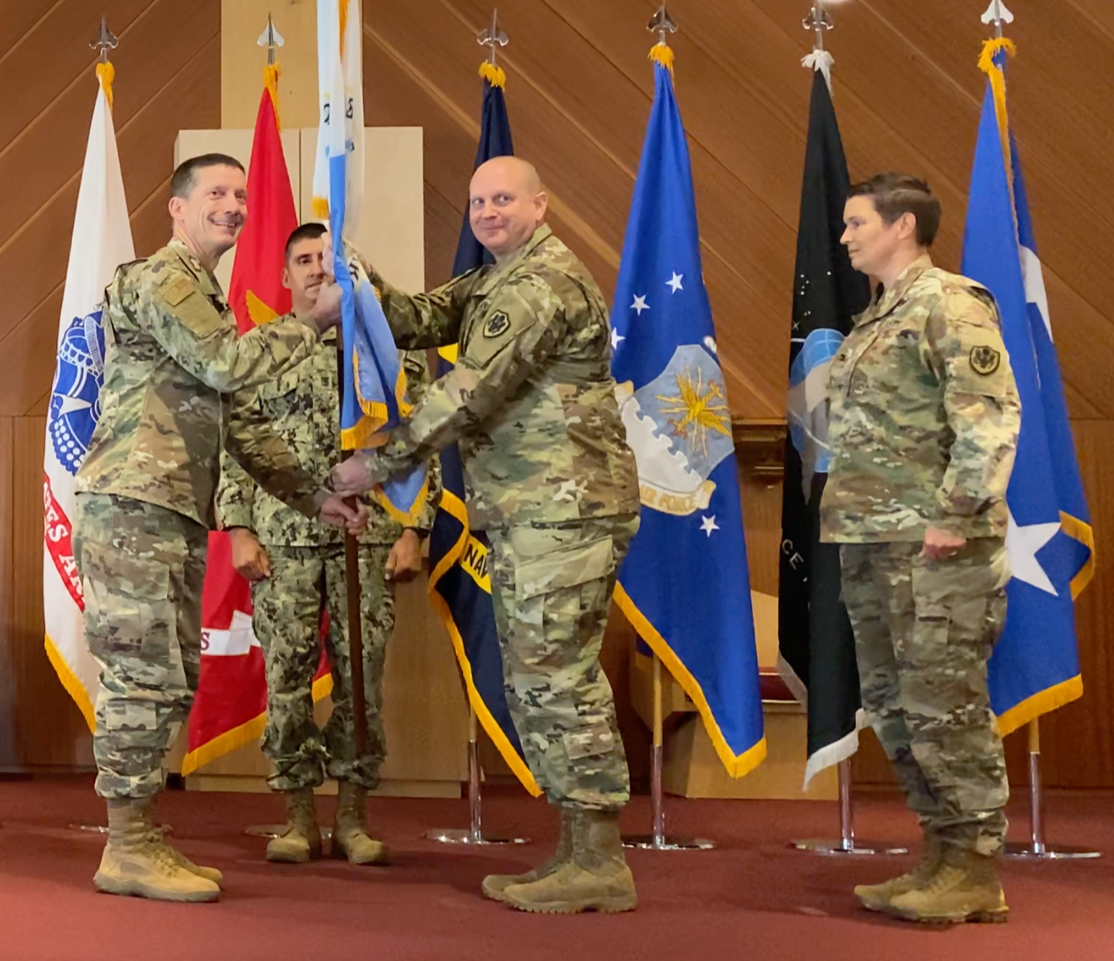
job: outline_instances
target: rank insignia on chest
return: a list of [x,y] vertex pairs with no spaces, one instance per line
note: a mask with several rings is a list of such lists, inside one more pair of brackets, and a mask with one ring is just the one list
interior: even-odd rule
[[497,311],[487,320],[483,329],[483,334],[485,338],[492,338],[499,337],[509,329],[510,325],[510,321],[508,315],[502,311]]
[[972,348],[970,355],[970,363],[973,370],[980,375],[987,376],[994,373],[999,368],[1001,357],[999,351],[992,347],[986,346],[977,346]]

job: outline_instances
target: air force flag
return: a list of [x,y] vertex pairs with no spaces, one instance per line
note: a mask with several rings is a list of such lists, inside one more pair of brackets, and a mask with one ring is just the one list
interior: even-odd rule
[[660,45],[654,49],[656,90],[629,218],[613,313],[613,369],[628,440],[637,457],[643,510],[640,529],[619,574],[615,598],[633,625],[696,704],[715,748],[731,776],[740,777],[762,762],[766,751],[739,489],[730,417],[709,302],[703,281],[692,179],[685,134],[673,93],[668,47]]

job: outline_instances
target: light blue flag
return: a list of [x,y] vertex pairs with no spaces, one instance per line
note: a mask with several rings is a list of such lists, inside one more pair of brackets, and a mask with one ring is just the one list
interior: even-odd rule
[[718,359],[713,320],[703,279],[691,171],[684,129],[673,94],[668,47],[655,47],[655,94],[628,223],[613,313],[613,368],[629,442],[637,457],[642,501],[641,525],[619,575],[615,598],[633,625],[697,705],[711,740],[730,775],[740,778],[764,760],[766,749],[739,488],[729,407]]
[[1089,579],[1093,560],[1093,537],[1066,410],[1057,359],[1049,325],[1047,304],[1017,152],[1006,120],[1002,46],[989,46],[981,64],[991,77],[984,100],[972,176],[964,245],[962,273],[985,285],[996,297],[1002,320],[1002,334],[1018,385],[1022,414],[1017,455],[1007,494],[1010,517],[1007,541],[1013,577],[1007,588],[1008,608],[1004,631],[989,665],[991,701],[1003,735],[1022,726],[1034,718],[1081,696],[1082,690],[1074,620],[1074,599]]

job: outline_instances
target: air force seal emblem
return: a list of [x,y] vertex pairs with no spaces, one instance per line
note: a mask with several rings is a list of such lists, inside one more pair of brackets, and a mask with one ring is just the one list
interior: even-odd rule
[[102,311],[98,309],[85,317],[74,319],[64,333],[59,346],[57,366],[52,389],[48,419],[48,435],[58,462],[70,475],[76,475],[85,457],[101,412],[100,389],[103,381],[105,340],[102,324]]
[[980,375],[988,376],[997,371],[1000,365],[1001,356],[999,350],[986,345],[973,347],[970,354],[970,363],[973,370]]

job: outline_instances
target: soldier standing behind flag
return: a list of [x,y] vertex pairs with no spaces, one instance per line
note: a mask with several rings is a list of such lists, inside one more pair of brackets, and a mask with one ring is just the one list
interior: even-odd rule
[[[356,864],[383,864],[390,858],[386,847],[366,833],[366,792],[377,787],[386,749],[381,712],[385,648],[394,628],[394,582],[408,580],[421,571],[421,540],[431,525],[437,496],[434,483],[417,526],[404,528],[381,508],[372,507],[368,530],[360,537],[360,586],[368,750],[361,758],[355,752],[343,535],[313,521],[259,488],[232,456],[224,452],[216,505],[222,528],[231,530],[233,566],[253,584],[254,628],[266,658],[268,701],[263,750],[276,768],[269,785],[285,794],[288,818],[285,832],[267,845],[267,860],[300,864],[321,855],[321,836],[314,807],[313,789],[322,784],[326,773],[339,781],[338,809],[332,837],[333,852]],[[336,333],[329,331],[308,360],[272,382],[236,394],[231,421],[249,433],[270,422],[307,472],[327,484],[329,468],[338,461],[340,432]],[[286,243],[282,283],[291,291],[293,311],[286,319],[310,316],[323,279],[324,226],[310,222],[294,229]],[[328,649],[333,679],[333,712],[323,731],[314,724],[312,686],[320,657],[319,626],[322,609],[329,611]],[[412,397],[429,378],[425,353],[413,352],[402,357]]]
[[97,792],[108,801],[109,838],[94,882],[100,891],[176,901],[210,901],[219,898],[220,871],[195,866],[167,844],[153,823],[151,802],[163,783],[163,767],[172,725],[186,719],[199,680],[201,587],[221,448],[226,446],[262,485],[306,515],[359,532],[366,523],[366,509],[352,510],[320,487],[273,432],[229,429],[224,394],[272,379],[312,355],[321,332],[334,325],[327,315],[267,325],[241,338],[213,273],[221,255],[234,245],[247,216],[245,173],[238,160],[212,153],[183,162],[172,176],[169,209],[175,227],[172,241],[150,258],[121,266],[106,292],[103,412],[77,479],[75,542],[85,601],[84,640],[101,667],[94,744]]
[[631,910],[637,905],[634,881],[624,859],[618,827],[619,811],[629,798],[629,776],[610,687],[598,661],[617,571],[638,528],[640,505],[635,460],[626,442],[610,372],[610,326],[603,296],[583,265],[544,223],[547,199],[533,165],[503,156],[480,165],[470,183],[470,219],[474,233],[497,262],[468,272],[426,295],[407,296],[372,274],[397,343],[411,349],[460,343],[458,365],[436,383],[380,455],[357,455],[333,469],[334,483],[340,493],[359,493],[458,441],[463,464],[470,528],[487,532],[491,545],[491,590],[502,651],[508,706],[532,773],[561,814],[561,836],[555,856],[527,875],[486,877],[483,893],[522,910],[557,913]]
[[822,540],[841,544],[842,591],[854,632],[863,705],[925,834],[925,850],[915,871],[881,884],[857,886],[855,892],[865,907],[920,921],[1004,920],[1008,910],[994,864],[1004,842],[1008,788],[1003,748],[989,701],[988,662],[1005,618],[1007,487],[1015,458],[1021,407],[992,294],[973,281],[934,267],[928,253],[940,223],[940,204],[924,182],[910,176],[883,174],[850,189],[845,208],[844,242],[854,268],[881,280],[880,288],[831,363],[829,385],[831,463],[821,505]]

